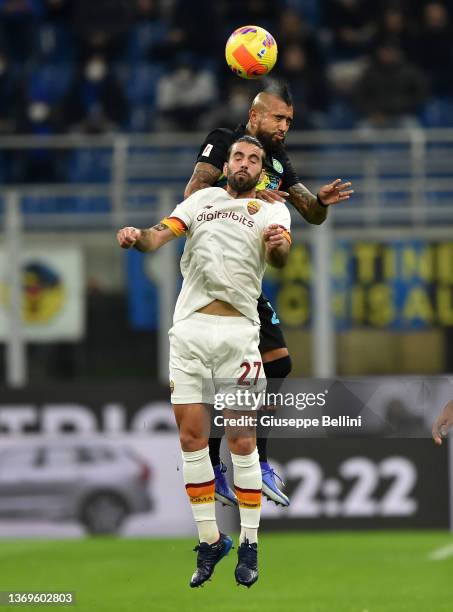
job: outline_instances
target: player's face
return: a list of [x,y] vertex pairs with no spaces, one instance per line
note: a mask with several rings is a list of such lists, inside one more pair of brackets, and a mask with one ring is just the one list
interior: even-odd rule
[[252,144],[242,142],[234,145],[231,152],[229,160],[225,165],[224,174],[226,175],[229,186],[238,193],[244,193],[251,190],[257,185],[260,180],[263,166],[263,150]]
[[256,137],[263,142],[270,143],[274,145],[282,145],[284,141],[293,119],[293,106],[287,106],[285,102],[277,98],[271,98],[266,108],[261,111],[257,116],[256,131]]

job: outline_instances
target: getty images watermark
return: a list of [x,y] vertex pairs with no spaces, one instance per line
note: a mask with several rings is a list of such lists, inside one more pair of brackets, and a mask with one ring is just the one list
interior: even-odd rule
[[[287,409],[283,411],[286,415],[289,410],[304,411],[309,408],[314,409],[323,409],[327,403],[328,389],[318,393],[308,392],[268,392],[264,391],[254,392],[247,389],[238,389],[234,391],[217,392],[214,396],[213,408],[217,411],[240,411],[241,415],[223,414],[215,414],[213,420],[214,425],[218,427],[257,427],[257,426],[273,428],[309,429],[320,427],[362,427],[362,419],[360,415],[354,418],[347,415],[334,416],[327,414],[323,414],[316,416],[284,416],[271,412],[278,409]],[[268,409],[265,411],[259,410],[264,407]]]
[[343,436],[351,436],[415,438],[430,438],[431,426],[441,407],[453,397],[453,378],[423,377],[353,377],[331,379],[290,378],[283,380],[261,380],[208,380],[203,387],[203,402],[213,407],[210,417],[206,422],[206,433],[214,437],[223,437],[225,427],[236,427],[235,435],[251,435],[250,428],[260,427],[267,431],[270,437],[291,438]]

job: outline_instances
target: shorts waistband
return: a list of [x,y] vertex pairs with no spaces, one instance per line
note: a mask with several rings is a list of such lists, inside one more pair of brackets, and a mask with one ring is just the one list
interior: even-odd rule
[[231,326],[232,324],[237,325],[245,326],[256,325],[256,323],[248,318],[244,316],[227,316],[213,315],[202,313],[195,312],[182,320],[188,321],[192,320],[196,320],[204,323],[210,325],[227,325]]

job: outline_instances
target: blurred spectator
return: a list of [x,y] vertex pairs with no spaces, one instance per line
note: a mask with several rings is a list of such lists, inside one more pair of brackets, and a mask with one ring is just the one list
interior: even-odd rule
[[10,61],[6,53],[0,51],[0,133],[9,133],[14,132],[17,128],[17,123],[19,118],[18,114],[23,106],[23,93],[20,88],[15,74]]
[[306,122],[306,117],[302,116],[298,109],[303,105],[308,112],[313,111],[326,111],[328,103],[327,87],[326,80],[322,67],[318,65],[311,65],[308,58],[308,55],[304,47],[297,43],[293,43],[284,49],[280,62],[280,74],[290,87],[293,96],[295,112],[293,127],[298,130],[301,121]]
[[128,29],[132,25],[134,17],[134,4],[129,0],[78,0],[74,7],[74,22],[76,31],[80,38],[82,61],[95,53],[100,53],[110,60],[118,58],[124,50],[127,38]]
[[272,34],[274,25],[278,20],[281,10],[282,3],[276,2],[273,0],[249,0],[245,2],[242,0],[224,0],[223,2],[226,21],[229,25],[228,29],[231,31],[241,26],[255,24],[268,29]]
[[200,63],[213,62],[219,57],[224,43],[224,39],[220,27],[220,14],[218,4],[209,0],[197,0],[195,11],[194,5],[186,0],[176,0],[174,4],[170,19],[170,25],[164,39],[154,46],[152,50],[152,57],[160,61],[174,62],[181,53],[190,52]]
[[37,19],[43,12],[43,6],[41,0],[3,0],[0,4],[0,39],[3,47],[7,49],[12,61],[23,62],[30,58],[32,54],[34,46],[33,42]]
[[219,103],[211,112],[201,119],[200,126],[202,129],[209,130],[218,127],[223,127],[233,129],[239,124],[247,122],[248,114],[252,98],[247,84],[241,82],[239,79],[235,78],[230,84],[230,88],[223,103]]
[[392,40],[393,43],[401,48],[407,58],[413,57],[415,46],[415,35],[413,25],[410,18],[405,12],[402,7],[397,4],[385,7],[378,19],[378,24],[375,44],[379,44],[380,41]]
[[70,87],[61,109],[61,119],[64,125],[73,130],[98,133],[118,130],[122,124],[126,121],[129,111],[127,99],[119,82],[111,72],[106,60],[102,55],[94,55],[86,61]]
[[42,15],[44,8],[41,0],[3,0],[0,3],[0,11],[4,17],[20,17],[32,15]]
[[159,130],[197,130],[200,126],[200,119],[217,99],[217,91],[214,74],[210,71],[196,68],[192,62],[185,60],[177,64],[173,71],[161,77],[157,85],[157,108],[159,112],[159,117],[156,126]]
[[[12,168],[13,180],[17,182],[46,183],[59,181],[60,177],[59,153],[55,150],[40,147],[23,151],[13,151],[13,164]],[[55,110],[48,102],[38,99],[31,99],[26,102],[17,127],[19,133],[24,133],[43,136],[55,134],[57,130],[57,122]]]
[[402,51],[391,42],[379,44],[369,66],[365,71],[357,86],[356,98],[359,109],[366,119],[360,124],[364,127],[378,128],[389,127],[411,127],[417,124],[416,113],[426,97],[426,84],[424,76],[418,68],[405,60]]
[[279,33],[276,39],[280,42],[280,51],[293,44],[297,44],[303,47],[308,62],[312,68],[324,69],[326,61],[325,56],[320,40],[311,26],[305,21],[304,21],[299,13],[293,9],[287,8],[281,14],[279,25]]
[[441,2],[430,2],[424,7],[423,18],[419,34],[417,39],[416,60],[419,66],[424,70],[430,85],[431,93],[440,96],[453,94],[453,31],[450,18],[445,7]]
[[136,0],[136,19],[139,21],[150,21],[154,20],[160,16],[160,8],[158,4],[157,0]]
[[73,8],[72,3],[68,0],[43,0],[46,13],[47,20],[55,22],[58,21],[65,22],[69,23],[72,18]]
[[332,52],[336,59],[354,59],[366,53],[369,49],[375,31],[374,10],[374,3],[370,0],[328,0],[327,5],[327,25],[332,31]]

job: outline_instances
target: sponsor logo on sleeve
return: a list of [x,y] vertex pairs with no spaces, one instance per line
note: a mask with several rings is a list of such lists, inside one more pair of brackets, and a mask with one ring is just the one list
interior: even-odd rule
[[202,153],[202,156],[209,157],[210,154],[213,148],[213,145],[211,144],[207,144]]

